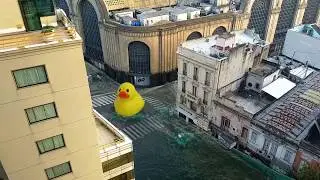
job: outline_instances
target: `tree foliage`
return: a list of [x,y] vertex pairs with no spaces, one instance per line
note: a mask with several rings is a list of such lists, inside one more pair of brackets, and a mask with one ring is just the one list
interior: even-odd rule
[[319,163],[315,164],[309,164],[307,163],[303,165],[298,172],[297,178],[299,179],[297,180],[320,180],[320,165]]

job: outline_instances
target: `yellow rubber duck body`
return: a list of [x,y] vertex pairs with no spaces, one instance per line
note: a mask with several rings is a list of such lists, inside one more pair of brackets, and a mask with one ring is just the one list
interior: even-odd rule
[[137,92],[135,88],[131,83],[126,82],[122,84],[121,84],[119,88],[116,93],[117,95],[116,100],[115,98],[114,104],[115,110],[118,115],[125,117],[129,117],[134,115],[140,112],[143,108],[145,103],[143,99],[139,93]]

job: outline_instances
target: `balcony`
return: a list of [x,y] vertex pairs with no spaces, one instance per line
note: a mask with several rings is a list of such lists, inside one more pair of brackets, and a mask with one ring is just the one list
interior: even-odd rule
[[75,29],[70,22],[66,16],[61,12],[57,11],[57,22],[58,26],[52,26],[48,29],[37,31],[33,31],[27,32],[23,31],[7,33],[0,34],[0,52],[2,53],[28,49],[33,48],[45,46],[49,46],[53,44],[60,44],[72,41],[77,41],[81,40],[80,36],[76,33]]
[[198,81],[198,76],[196,75],[194,75],[193,78],[194,81]]
[[197,96],[193,95],[193,93],[189,92],[187,92],[186,95],[187,99],[193,102],[194,102],[198,103],[199,99]]
[[[124,162],[121,158],[116,166],[115,164],[110,165],[110,162],[114,162],[118,159],[123,157],[129,154],[132,156],[133,148],[132,141],[122,132],[96,111],[94,110],[94,115],[97,133],[98,145],[100,156],[101,163],[104,170],[104,179],[109,179],[132,170],[134,169],[133,157],[125,159],[128,161]],[[109,165],[109,167],[106,167],[106,164]]]

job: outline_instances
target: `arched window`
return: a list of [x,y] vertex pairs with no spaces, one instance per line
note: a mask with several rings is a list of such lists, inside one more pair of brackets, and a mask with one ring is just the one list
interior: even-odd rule
[[103,53],[101,43],[100,31],[99,30],[97,13],[96,13],[94,8],[93,5],[88,2],[88,0],[82,0],[80,3],[80,9],[82,22],[82,26],[84,37],[83,37],[85,45],[85,57],[96,61],[102,61],[103,63]]
[[259,35],[261,39],[265,39],[267,21],[268,17],[270,4],[270,0],[255,0],[255,1],[252,6],[251,15],[248,26],[248,29],[254,29],[255,31],[255,33],[259,34]]
[[222,26],[219,26],[219,27],[215,29],[212,35],[220,35],[226,32],[227,32],[226,28]]
[[292,28],[293,22],[295,15],[296,9],[298,2],[298,0],[283,0],[280,13],[279,16],[278,22],[276,28],[273,42],[274,46],[271,50],[275,51],[270,53],[280,53],[284,44],[286,33],[288,30],[288,29]]
[[130,73],[139,74],[150,74],[150,50],[148,46],[144,43],[139,41],[133,41],[135,42],[131,42],[128,46],[129,62]]
[[194,31],[196,32],[192,32],[187,38],[187,40],[191,40],[195,39],[202,38],[202,34],[200,32]]
[[306,3],[308,3],[306,8],[305,11],[303,19],[303,24],[311,24],[316,22],[317,15],[319,7],[320,1],[320,0],[308,0],[308,2]]

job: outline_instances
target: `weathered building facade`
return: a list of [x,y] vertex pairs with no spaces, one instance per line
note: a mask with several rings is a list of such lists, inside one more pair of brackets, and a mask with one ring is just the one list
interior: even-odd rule
[[[226,31],[239,30],[247,28],[254,28],[261,38],[272,44],[271,49],[276,54],[281,50],[287,30],[293,26],[301,24],[303,22],[318,22],[320,15],[318,5],[318,0],[251,0],[243,1],[238,11],[231,11],[225,14],[225,10],[221,10],[222,14],[201,17],[184,21],[145,27],[137,27],[129,26],[116,22],[110,18],[110,12],[126,9],[156,8],[175,5],[178,3],[174,0],[167,0],[151,1],[147,0],[135,1],[128,1],[118,0],[114,1],[92,0],[58,0],[58,7],[64,8],[70,15],[85,43],[84,52],[86,59],[105,71],[112,77],[120,82],[125,81],[129,81],[141,86],[151,86],[161,84],[176,79],[177,65],[177,58],[175,54],[178,45],[182,42],[188,39],[190,35],[195,38],[211,36],[217,27],[222,27]],[[219,9],[226,9],[223,7],[229,7],[229,1],[218,1],[215,5]]]

